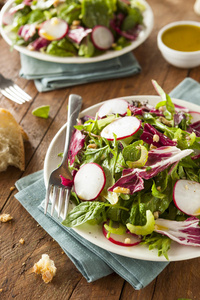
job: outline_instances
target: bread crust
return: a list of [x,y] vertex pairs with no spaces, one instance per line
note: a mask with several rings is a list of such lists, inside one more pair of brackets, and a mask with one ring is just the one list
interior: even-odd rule
[[0,109],[0,171],[5,171],[9,165],[12,165],[18,168],[22,171],[25,169],[25,155],[23,137],[23,135],[25,139],[29,138],[27,136],[22,129],[13,116],[7,109],[1,108]]

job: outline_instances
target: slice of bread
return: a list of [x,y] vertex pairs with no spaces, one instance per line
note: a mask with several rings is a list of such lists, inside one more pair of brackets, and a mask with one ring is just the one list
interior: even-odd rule
[[16,167],[23,171],[25,168],[25,159],[24,144],[23,139],[27,139],[28,138],[24,131],[22,129],[13,116],[8,110],[1,108],[0,109],[0,172],[5,171],[9,165],[15,166]]

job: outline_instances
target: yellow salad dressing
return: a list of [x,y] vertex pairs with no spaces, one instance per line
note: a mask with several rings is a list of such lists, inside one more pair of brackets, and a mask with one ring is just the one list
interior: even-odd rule
[[175,50],[187,52],[200,50],[200,27],[193,25],[186,24],[184,25],[177,25],[173,27],[168,29],[163,33],[162,38],[163,43],[168,47]]

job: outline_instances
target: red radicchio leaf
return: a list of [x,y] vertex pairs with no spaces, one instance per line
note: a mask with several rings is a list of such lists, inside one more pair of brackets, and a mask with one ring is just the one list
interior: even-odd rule
[[112,20],[111,20],[110,24],[111,28],[115,31],[120,35],[125,37],[126,38],[130,40],[134,40],[136,39],[138,35],[139,27],[133,28],[132,32],[131,30],[127,31],[123,31],[121,30],[121,26],[125,17],[126,16],[121,13],[120,13]]
[[74,183],[74,181],[66,178],[61,175],[59,175],[61,179],[61,184],[65,186],[72,187]]
[[67,35],[71,39],[75,42],[79,44],[80,44],[80,43],[84,37],[85,37],[90,33],[92,32],[92,29],[88,28],[90,29],[85,29],[85,28],[80,26],[75,29],[70,29]]
[[199,219],[195,217],[191,217],[183,221],[174,221],[170,220],[160,219],[155,220],[155,227],[154,231],[167,236],[171,239],[179,243],[180,244],[191,246],[200,246],[200,232]]
[[19,28],[18,35],[22,37],[25,41],[27,41],[32,37],[33,37],[36,32],[36,29],[34,24],[28,24],[24,25]]
[[85,140],[85,135],[82,134],[81,131],[75,129],[73,133],[70,145],[69,152],[69,158],[70,164],[73,164],[75,157],[82,148],[83,148]]
[[133,193],[141,190],[144,189],[144,183],[142,178],[136,173],[129,175],[128,181],[126,177],[122,177],[110,188],[107,190],[113,192],[114,189],[119,186],[130,190],[130,193],[133,194]]
[[[176,162],[187,156],[194,151],[191,149],[180,150],[180,149],[174,146],[169,146],[167,147],[162,147],[152,150],[148,152],[148,158],[147,162],[143,168],[127,169],[123,170],[122,176],[113,186],[108,189],[109,191],[113,191],[115,187],[122,187],[130,189],[130,194],[135,192],[143,189],[145,187],[142,187],[143,182],[142,178],[147,180],[157,175],[157,174]],[[150,167],[150,170],[145,168]],[[135,173],[136,177],[133,176]]]
[[200,121],[196,121],[198,122],[194,122],[193,124],[189,125],[189,126],[187,130],[187,131],[191,133],[194,132],[198,138],[199,136],[200,138]]
[[[151,125],[145,122],[143,132],[141,136],[140,137],[143,141],[149,144],[152,144],[157,147],[166,146],[176,146],[177,144],[177,142],[170,139],[165,135],[157,130]],[[159,141],[154,141],[154,136],[157,135],[159,139],[157,140]]]
[[44,37],[40,37],[38,38],[31,43],[29,44],[29,48],[32,48],[32,50],[40,50],[40,49],[45,47],[48,46],[51,41],[49,41],[43,38]]

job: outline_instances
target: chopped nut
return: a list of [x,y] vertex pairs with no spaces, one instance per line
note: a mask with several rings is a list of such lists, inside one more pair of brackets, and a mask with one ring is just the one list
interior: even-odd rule
[[60,0],[54,0],[53,5],[55,7],[56,7],[60,4]]
[[70,28],[70,30],[77,29],[77,26],[71,25]]
[[97,147],[98,146],[94,143],[95,144],[89,144],[87,147],[87,148],[96,149]]
[[25,241],[22,237],[19,241],[19,243],[23,245],[25,242]]
[[150,146],[150,150],[156,149],[157,147],[152,144]]
[[126,238],[124,242],[126,244],[130,244],[131,242],[130,238]]
[[13,219],[13,217],[9,214],[1,214],[0,217],[0,221],[3,222],[7,222]]
[[50,21],[52,25],[57,25],[58,23],[58,18],[57,17],[53,17]]
[[163,106],[161,106],[161,108],[160,106],[158,110],[161,112],[165,112],[163,111],[165,110]]
[[27,47],[28,50],[33,51],[35,50],[33,46],[29,44]]
[[153,137],[153,142],[159,142],[159,136],[156,134],[154,134]]
[[37,274],[41,274],[42,276],[42,278],[45,283],[49,283],[53,278],[54,277],[56,272],[56,268],[54,264],[54,261],[49,258],[48,254],[43,254],[41,259],[36,263],[34,264],[33,268],[33,272],[35,272]]
[[188,190],[189,189],[188,185],[185,185],[185,189]]
[[162,123],[170,127],[172,127],[172,123],[165,118],[161,116],[160,116],[158,120]]
[[74,20],[72,23],[73,26],[79,26],[80,24],[80,20]]
[[157,211],[153,213],[155,219],[158,219],[159,217],[159,212]]
[[115,187],[113,190],[113,192],[118,193],[126,194],[130,194],[130,189],[121,187]]
[[157,189],[159,191],[161,191],[161,186],[158,186]]
[[63,256],[64,252],[64,251],[62,251],[61,253]]

